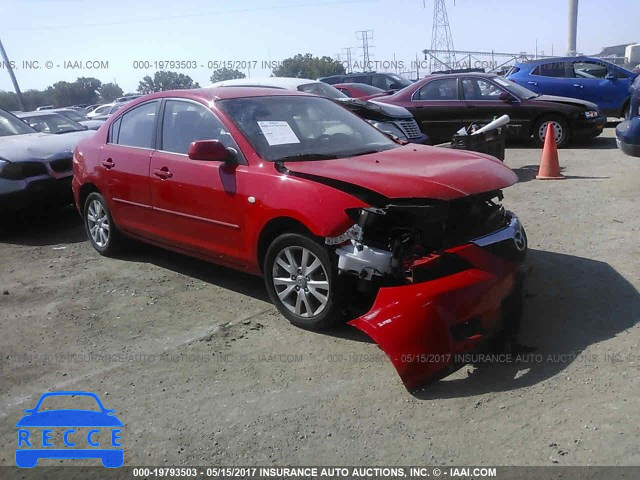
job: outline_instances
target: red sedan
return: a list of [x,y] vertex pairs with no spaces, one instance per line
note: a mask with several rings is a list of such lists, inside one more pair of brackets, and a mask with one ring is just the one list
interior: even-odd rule
[[226,87],[222,88],[160,92],[133,101],[108,120],[95,135],[79,144],[74,154],[73,192],[92,246],[103,255],[116,254],[126,236],[264,277],[270,298],[282,314],[294,324],[307,329],[321,329],[347,318],[377,341],[391,359],[409,389],[441,374],[457,359],[452,355],[476,349],[518,315],[521,262],[527,249],[526,236],[517,216],[501,207],[502,189],[516,183],[517,176],[499,161],[481,154],[416,145],[402,145],[335,103],[322,97],[275,89]]
[[377,97],[383,94],[386,94],[386,91],[370,85],[359,83],[342,83],[333,85],[333,87],[337,89],[349,97],[354,98],[358,98],[362,100],[366,100]]

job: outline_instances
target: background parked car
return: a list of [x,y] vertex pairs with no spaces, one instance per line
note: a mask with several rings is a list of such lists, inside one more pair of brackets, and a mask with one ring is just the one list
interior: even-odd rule
[[633,80],[638,75],[623,68],[603,60],[587,57],[566,57],[562,58],[550,58],[523,63],[516,63],[508,73],[507,78],[537,93],[583,99],[596,104],[607,115],[613,117],[624,117],[628,109],[629,103],[629,88]]
[[630,93],[631,97],[629,110],[627,113],[628,119],[618,125],[616,129],[617,145],[624,153],[631,156],[640,157],[640,75],[635,80],[630,89]]
[[279,77],[268,77],[264,78],[238,79],[216,82],[210,87],[231,86],[255,86],[285,89],[310,93],[334,100],[386,133],[393,135],[404,141],[423,144],[430,143],[430,139],[422,133],[411,113],[403,108],[350,98],[332,86],[319,81],[306,79]]
[[399,75],[392,73],[363,72],[361,73],[355,73],[340,75],[335,75],[319,78],[318,80],[328,84],[351,83],[360,83],[374,86],[385,91],[397,91],[412,84],[412,81]]
[[337,89],[341,92],[347,96],[351,98],[357,98],[365,100],[378,96],[385,93],[385,90],[369,85],[360,83],[343,83],[333,85],[333,87]]
[[87,113],[86,115],[90,120],[94,117],[107,114],[116,104],[117,103],[110,103],[108,104],[103,104],[98,106],[92,110]]
[[60,135],[53,135],[39,132],[31,127],[24,121],[9,113],[0,109],[0,208],[3,214],[10,211],[22,210],[32,206],[45,207],[51,205],[66,204],[71,203],[72,152],[79,140],[96,132],[84,130]]
[[130,101],[141,97],[142,95],[135,94],[133,95],[129,95],[117,98],[115,101],[115,103],[121,103]]
[[52,111],[60,114],[86,127],[91,130],[96,130],[105,122],[102,120],[88,119],[85,114],[83,110],[78,110],[67,108],[53,109]]
[[513,138],[529,139],[532,135],[539,144],[543,144],[549,122],[553,125],[558,146],[566,145],[571,137],[593,138],[601,134],[606,123],[606,118],[595,104],[583,100],[537,94],[517,84],[494,74],[471,73],[463,74],[430,75],[393,95],[376,98],[376,102],[387,103],[404,107],[412,113],[423,132],[433,139],[442,142],[450,141],[456,131],[473,123],[489,123],[493,118],[508,114],[512,119],[507,128],[508,135]]
[[111,108],[104,112],[100,114],[96,115],[91,118],[91,120],[102,121],[104,121],[109,118],[112,114],[116,112],[124,106],[127,102],[122,102],[120,103],[115,103]]
[[40,132],[55,134],[64,134],[72,132],[83,131],[87,130],[88,128],[63,115],[52,110],[47,111],[21,112],[16,114],[17,117],[28,123],[31,127]]

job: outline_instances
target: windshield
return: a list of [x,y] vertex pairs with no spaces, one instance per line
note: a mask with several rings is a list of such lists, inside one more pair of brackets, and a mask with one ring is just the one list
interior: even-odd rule
[[521,86],[510,80],[503,78],[499,77],[495,77],[491,79],[506,89],[513,94],[522,99],[527,99],[534,98],[538,96],[538,94],[526,88]]
[[25,134],[35,133],[37,132],[23,121],[7,112],[0,110],[0,136],[7,136]]
[[77,122],[83,121],[87,119],[85,116],[80,114],[75,111],[71,110],[65,110],[63,111],[58,111],[59,114],[65,116],[65,117],[74,121]]
[[86,130],[85,127],[70,119],[62,115],[53,113],[51,114],[43,115],[23,116],[22,118],[29,123],[31,127],[41,132],[56,134],[60,134],[70,132]]
[[304,84],[299,86],[297,90],[307,93],[315,94],[321,96],[333,99],[344,98],[349,98],[337,89],[329,85],[322,82],[313,82],[315,83]]
[[403,88],[413,84],[413,82],[399,75],[395,74],[388,74],[389,78],[390,77]]
[[341,158],[392,149],[399,145],[377,129],[332,101],[324,98],[301,96],[277,96],[230,99],[219,101],[220,105],[245,136],[262,158],[272,161],[285,160],[308,160]]

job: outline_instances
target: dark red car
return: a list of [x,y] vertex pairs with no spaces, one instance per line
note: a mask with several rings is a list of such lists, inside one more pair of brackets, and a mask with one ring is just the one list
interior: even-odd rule
[[473,123],[488,123],[495,117],[509,114],[511,121],[507,128],[508,137],[527,140],[532,137],[539,145],[543,144],[548,124],[553,126],[557,145],[562,147],[575,137],[592,138],[601,134],[606,123],[606,117],[594,103],[579,99],[537,94],[509,80],[493,74],[475,73],[454,73],[428,76],[392,95],[375,98],[375,101],[404,107],[411,112],[423,132],[436,142],[448,142],[458,130]]
[[260,88],[227,88],[169,91],[137,98],[108,120],[91,139],[81,142],[74,153],[73,192],[93,247],[103,255],[112,255],[130,237],[257,275],[263,275],[270,298],[282,314],[294,324],[307,329],[321,329],[349,317],[351,324],[371,335],[388,354],[409,389],[440,374],[455,361],[454,354],[476,349],[507,324],[519,309],[521,262],[527,248],[525,233],[516,216],[501,206],[502,189],[516,183],[517,176],[500,162],[485,155],[418,145],[401,145],[355,115],[330,100],[297,92]]
[[337,89],[349,97],[363,99],[361,100],[366,100],[385,94],[385,90],[369,85],[361,83],[339,83],[332,86]]

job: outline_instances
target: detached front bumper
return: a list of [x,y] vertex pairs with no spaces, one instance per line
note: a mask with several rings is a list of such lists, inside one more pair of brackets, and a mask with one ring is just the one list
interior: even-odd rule
[[521,260],[514,260],[513,251],[526,252],[526,237],[517,217],[513,216],[509,225],[505,228],[464,245],[447,250],[445,254],[457,257],[459,261],[468,266],[455,273],[431,280],[402,286],[381,288],[369,313],[348,322],[374,339],[392,362],[406,387],[411,390],[445,375],[456,365],[462,362],[462,354],[477,350],[497,335],[506,332],[513,335],[517,332],[523,300],[525,275]]

